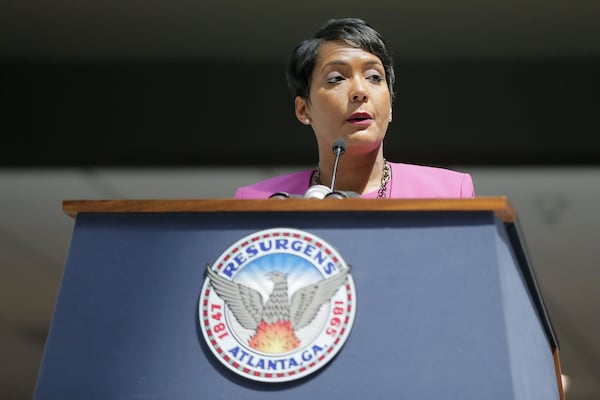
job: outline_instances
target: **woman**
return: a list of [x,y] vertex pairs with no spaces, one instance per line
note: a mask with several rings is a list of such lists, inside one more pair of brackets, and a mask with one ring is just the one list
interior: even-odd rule
[[388,162],[384,158],[383,143],[392,115],[394,73],[391,57],[381,35],[363,20],[352,18],[329,20],[316,34],[314,38],[301,42],[293,52],[287,73],[289,83],[295,95],[295,115],[302,124],[312,127],[318,144],[318,164],[315,168],[265,180],[252,185],[239,188],[236,192],[236,198],[267,198],[276,192],[282,192],[294,196],[304,196],[311,186],[320,184],[330,188],[336,156],[332,150],[335,142],[341,139],[345,142],[345,150],[339,161],[335,178],[335,191],[355,192],[363,198],[407,198],[474,197],[474,190],[471,175],[438,168]]

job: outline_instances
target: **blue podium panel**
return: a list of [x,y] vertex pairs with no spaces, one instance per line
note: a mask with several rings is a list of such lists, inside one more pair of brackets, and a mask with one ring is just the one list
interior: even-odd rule
[[[224,213],[79,214],[77,220],[35,394],[35,399],[296,399],[321,398],[370,399],[404,398],[409,399],[559,399],[551,347],[503,225],[492,212],[448,212]],[[299,229],[319,237],[334,247],[351,267],[356,290],[356,316],[350,336],[341,351],[326,367],[300,380],[283,383],[260,383],[238,376],[221,365],[205,343],[200,327],[198,304],[207,264],[212,264],[231,244],[259,230],[282,227]]]

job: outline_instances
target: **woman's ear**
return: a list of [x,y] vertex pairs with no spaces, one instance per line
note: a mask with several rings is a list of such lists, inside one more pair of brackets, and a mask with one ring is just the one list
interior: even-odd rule
[[307,102],[307,100],[299,96],[295,97],[295,113],[297,118],[302,124],[306,125],[310,125],[311,122],[309,114],[309,108]]

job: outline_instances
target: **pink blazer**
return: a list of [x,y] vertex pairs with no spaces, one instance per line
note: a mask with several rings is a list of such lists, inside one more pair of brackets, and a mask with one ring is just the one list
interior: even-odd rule
[[[471,175],[441,168],[398,163],[390,163],[392,171],[392,178],[388,185],[388,197],[395,198],[465,198],[474,197],[474,188]],[[235,198],[242,199],[264,199],[276,192],[286,192],[291,195],[304,195],[309,186],[312,169],[270,178],[251,185],[238,188],[235,193]],[[360,196],[364,198],[373,198],[377,197],[377,191]]]

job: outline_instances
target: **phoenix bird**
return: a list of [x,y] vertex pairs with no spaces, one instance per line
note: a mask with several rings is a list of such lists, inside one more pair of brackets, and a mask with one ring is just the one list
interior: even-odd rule
[[[240,325],[246,329],[256,331],[254,339],[262,332],[267,337],[269,331],[277,331],[280,336],[282,331],[289,328],[294,344],[286,346],[291,347],[298,347],[299,341],[294,337],[294,332],[307,326],[316,316],[322,305],[328,302],[345,282],[350,271],[349,267],[336,275],[305,286],[296,291],[290,298],[288,291],[287,276],[279,271],[272,271],[268,275],[273,282],[273,288],[265,302],[259,290],[229,280],[221,276],[207,264],[207,273],[211,285],[219,297],[225,302]],[[269,340],[274,340],[272,332]]]

